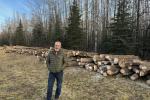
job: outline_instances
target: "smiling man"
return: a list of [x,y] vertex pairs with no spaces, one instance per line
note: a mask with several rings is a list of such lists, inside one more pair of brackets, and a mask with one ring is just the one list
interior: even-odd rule
[[61,47],[61,43],[60,41],[56,41],[53,49],[50,50],[48,55],[46,63],[49,71],[48,85],[47,94],[47,100],[51,100],[52,96],[53,89],[55,78],[57,82],[57,86],[55,94],[55,100],[58,100],[61,93],[61,92],[63,77],[64,64],[66,60],[65,55],[64,57],[63,49]]

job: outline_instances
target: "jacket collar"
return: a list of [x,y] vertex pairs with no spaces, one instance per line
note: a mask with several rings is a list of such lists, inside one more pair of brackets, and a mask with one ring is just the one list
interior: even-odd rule
[[[52,49],[52,53],[56,55],[56,52],[54,48]],[[58,54],[57,55],[61,53],[62,49],[61,49],[57,52]]]

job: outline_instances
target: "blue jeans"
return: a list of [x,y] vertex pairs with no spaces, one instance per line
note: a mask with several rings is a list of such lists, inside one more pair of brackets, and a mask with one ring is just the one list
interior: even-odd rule
[[55,79],[56,79],[57,83],[57,86],[55,94],[55,98],[58,99],[61,93],[62,84],[63,78],[63,71],[59,71],[61,72],[52,73],[54,72],[49,72],[48,84],[47,95],[47,100],[51,100],[52,97],[53,87]]

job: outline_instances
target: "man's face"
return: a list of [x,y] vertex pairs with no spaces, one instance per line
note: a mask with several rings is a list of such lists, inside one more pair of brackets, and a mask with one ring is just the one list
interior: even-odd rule
[[55,47],[55,51],[59,51],[61,48],[61,42],[55,42],[54,49]]

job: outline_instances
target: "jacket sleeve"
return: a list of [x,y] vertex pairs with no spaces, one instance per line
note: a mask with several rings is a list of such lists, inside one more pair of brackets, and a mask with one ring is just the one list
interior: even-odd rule
[[46,60],[46,63],[48,70],[50,66],[50,49]]
[[68,61],[66,56],[64,54],[63,59],[63,64],[67,63],[67,61]]

